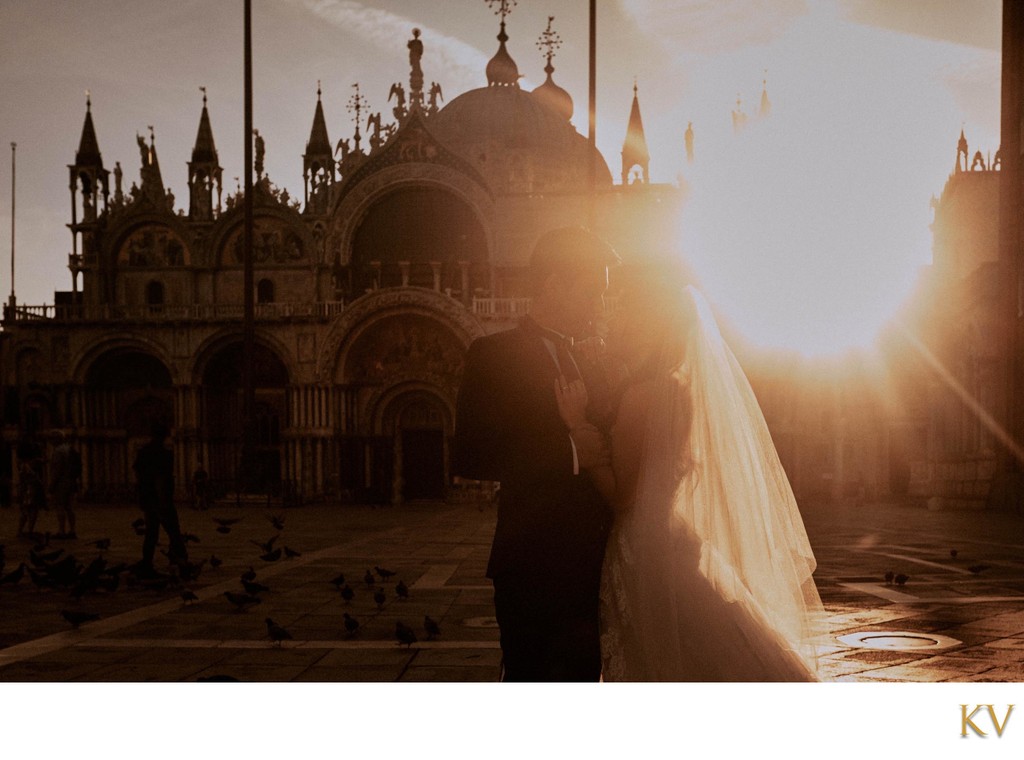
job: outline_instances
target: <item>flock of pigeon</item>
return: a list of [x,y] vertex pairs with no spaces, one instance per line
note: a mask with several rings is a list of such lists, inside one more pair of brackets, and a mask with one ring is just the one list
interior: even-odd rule
[[[177,589],[184,605],[200,601],[199,596],[189,587],[197,580],[207,564],[216,571],[224,562],[214,554],[200,561],[172,564],[170,574],[144,572],[139,565],[109,564],[104,555],[110,548],[111,538],[103,538],[83,544],[97,549],[97,555],[87,564],[63,549],[50,546],[50,535],[46,534],[28,552],[27,561],[21,561],[14,570],[6,573],[6,548],[0,543],[0,588],[20,584],[26,575],[39,590],[66,591],[75,602],[94,592],[114,593],[122,586],[160,591]],[[238,611],[246,610],[262,602],[260,595],[270,591],[269,587],[256,579],[256,570],[251,566],[240,575],[241,590],[223,592],[223,597]],[[260,550],[259,559],[266,564],[298,557],[302,554],[286,545],[276,546],[284,527],[284,516],[270,514],[269,520],[278,533],[265,541],[249,541]],[[389,599],[383,587],[393,579],[397,572],[376,565],[372,571],[367,569],[363,579],[380,611]],[[100,614],[79,609],[61,609],[60,616],[74,628],[100,618]],[[288,630],[267,616],[265,620],[268,638],[275,646],[293,638]],[[416,630],[399,620],[394,631],[397,643],[409,647],[419,640]],[[330,580],[347,606],[357,595],[342,573]],[[345,637],[356,636],[362,624],[347,612],[343,612],[342,622]],[[243,518],[213,517],[217,533],[230,534],[232,527]],[[440,624],[426,615],[422,625],[429,641],[441,635]],[[411,590],[400,578],[394,588],[397,600],[408,600]],[[145,519],[139,518],[130,525],[137,535],[145,534]],[[192,533],[182,533],[186,543],[199,543],[200,539]]]
[[[883,575],[886,585],[892,585],[903,586],[910,580],[910,576],[904,573],[898,573],[893,570],[887,570]],[[972,574],[977,575],[991,569],[989,565],[978,563],[967,566],[967,570]],[[949,554],[951,559],[956,560],[960,552],[956,549],[950,549]]]

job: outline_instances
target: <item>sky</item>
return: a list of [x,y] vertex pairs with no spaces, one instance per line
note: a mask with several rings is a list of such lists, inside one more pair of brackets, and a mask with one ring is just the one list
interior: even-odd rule
[[[994,153],[998,147],[1000,0],[598,0],[597,143],[616,178],[635,80],[650,150],[652,181],[684,185],[689,196],[680,221],[684,250],[710,297],[753,343],[821,354],[871,342],[881,325],[907,298],[931,257],[930,198],[940,194],[954,162],[961,127],[973,152]],[[147,135],[152,124],[163,177],[181,207],[187,204],[187,169],[206,86],[210,115],[227,191],[234,189],[242,164],[242,0],[79,0],[1,0],[0,5],[0,145],[17,142],[16,287],[20,304],[52,303],[54,290],[69,290],[70,200],[67,171],[80,139],[87,89],[105,167],[123,164],[125,189],[139,177],[136,134]],[[390,119],[390,83],[408,81],[408,40],[414,27],[422,29],[424,78],[440,83],[445,101],[485,83],[484,67],[497,48],[498,17],[485,0],[253,0],[254,123],[266,140],[266,170],[274,183],[302,197],[301,161],[321,81],[329,137],[335,143],[355,128],[347,107],[357,82],[371,109]],[[583,0],[519,0],[507,21],[508,47],[529,89],[543,82],[544,57],[535,45],[551,14],[563,43],[554,60],[555,80],[575,97],[574,126],[587,133],[587,2]],[[10,292],[11,162],[0,159],[0,294]],[[751,118],[742,134],[734,134],[730,116],[738,103]],[[773,109],[769,120],[753,119],[765,83]],[[696,160],[686,163],[682,135],[693,122]]]

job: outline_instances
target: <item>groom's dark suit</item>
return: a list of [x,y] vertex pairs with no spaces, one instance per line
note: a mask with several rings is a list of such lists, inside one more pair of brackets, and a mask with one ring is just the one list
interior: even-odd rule
[[[596,680],[601,672],[598,632],[598,596],[602,561],[612,513],[585,473],[574,474],[573,444],[558,411],[553,387],[559,372],[557,355],[540,328],[528,317],[517,328],[476,340],[469,349],[458,401],[455,437],[455,474],[474,479],[500,481],[498,520],[487,573],[494,580],[496,609],[501,632],[506,680]],[[586,382],[588,369],[580,366]]]

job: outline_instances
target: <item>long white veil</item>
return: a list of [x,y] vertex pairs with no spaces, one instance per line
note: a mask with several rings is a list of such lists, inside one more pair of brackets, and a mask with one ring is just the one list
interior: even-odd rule
[[[621,613],[627,615],[637,649],[647,661],[641,670],[646,676],[662,680],[798,680],[815,678],[816,664],[813,639],[819,632],[824,610],[812,577],[816,565],[797,504],[751,386],[721,334],[707,301],[691,286],[683,292],[685,351],[660,373],[651,397],[636,495],[632,509],[623,516],[616,548],[622,556],[611,582],[624,592],[619,599],[644,599]],[[643,593],[631,593],[629,585],[637,584]]]

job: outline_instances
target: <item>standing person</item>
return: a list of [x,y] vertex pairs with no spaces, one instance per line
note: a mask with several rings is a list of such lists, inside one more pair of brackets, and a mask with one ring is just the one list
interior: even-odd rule
[[609,267],[619,262],[609,244],[582,228],[560,228],[544,234],[537,243],[530,262],[531,312],[515,329],[480,338],[470,345],[458,398],[455,437],[455,473],[471,479],[500,482],[498,517],[487,573],[494,583],[494,599],[503,655],[503,681],[597,681],[600,675],[598,599],[601,564],[611,520],[610,509],[585,471],[607,461],[608,451],[600,432],[590,428],[567,431],[560,418],[555,396],[556,383],[575,379],[591,369],[571,355],[568,344],[591,333],[595,321],[602,317]]
[[78,489],[81,473],[81,460],[63,431],[56,431],[57,444],[51,457],[49,472],[49,489],[57,514],[59,531],[55,538],[77,539],[76,528],[76,518],[73,505],[73,501]]
[[31,459],[21,459],[19,464],[18,496],[20,509],[17,536],[30,538],[35,536],[35,529],[39,511],[44,505],[44,486],[38,470]]
[[144,576],[154,574],[153,559],[160,528],[164,528],[169,540],[168,556],[172,563],[180,565],[187,562],[187,552],[180,528],[178,516],[174,502],[174,471],[173,452],[166,448],[165,443],[169,431],[165,425],[159,423],[154,425],[151,440],[139,449],[133,468],[137,478],[139,502],[145,517],[145,532],[142,550],[142,560],[136,567],[137,573]]
[[192,474],[193,504],[194,508],[201,511],[206,511],[209,507],[210,500],[209,489],[209,474],[203,465],[202,460],[198,460],[196,468]]
[[[664,272],[655,272],[635,288],[609,333],[608,350],[631,370],[611,432],[611,463],[594,466],[589,474],[617,511],[604,563],[601,596],[603,679],[610,681],[817,681],[814,643],[824,612],[812,575],[816,564],[793,493],[750,385],[720,333],[707,301],[694,289],[668,286]],[[586,426],[587,389],[578,382],[555,392],[567,430]]]

